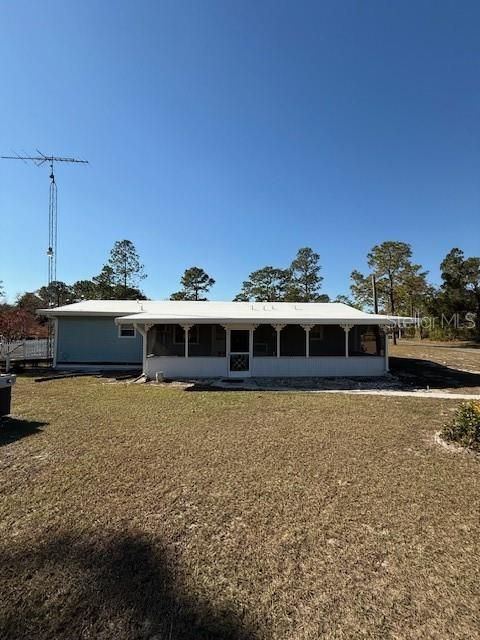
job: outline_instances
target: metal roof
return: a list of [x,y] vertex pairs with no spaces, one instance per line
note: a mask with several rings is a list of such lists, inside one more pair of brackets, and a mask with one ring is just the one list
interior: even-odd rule
[[206,301],[161,301],[89,300],[51,309],[43,309],[38,313],[53,317],[74,316],[111,316],[117,318],[118,323],[138,323],[142,324],[155,323],[220,323],[225,322],[248,323],[280,323],[284,322],[307,323],[323,323],[327,324],[340,323],[367,324],[394,324],[394,320],[385,315],[378,315],[366,313],[342,303],[232,302]]
[[54,317],[61,316],[77,316],[86,315],[93,316],[98,315],[115,316],[131,314],[145,310],[147,303],[152,305],[152,301],[122,300],[85,300],[80,302],[70,304],[53,308],[41,309],[36,313],[43,315]]

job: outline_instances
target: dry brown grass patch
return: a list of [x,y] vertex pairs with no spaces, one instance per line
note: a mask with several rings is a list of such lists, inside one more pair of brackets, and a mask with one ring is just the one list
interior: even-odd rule
[[449,416],[456,402],[405,398],[301,394],[196,392],[131,385],[107,385],[98,380],[85,378],[40,384],[20,379],[14,394],[15,412],[22,420],[45,424],[23,438],[3,438],[0,495],[0,638],[126,638],[282,638],[473,638],[478,631],[478,549],[480,484],[476,460],[451,455],[433,444],[432,437]]

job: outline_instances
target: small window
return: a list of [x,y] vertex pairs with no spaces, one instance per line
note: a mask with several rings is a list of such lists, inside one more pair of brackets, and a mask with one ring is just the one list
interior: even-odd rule
[[226,332],[223,326],[219,325],[215,325],[215,338],[218,342],[219,341],[225,340],[226,336]]
[[156,339],[160,344],[165,345],[166,345],[168,341],[168,337],[170,334],[170,325],[156,325],[156,326],[154,330],[156,334]]
[[259,342],[255,342],[255,355],[261,356],[264,355],[268,355],[269,351],[269,344],[265,342],[266,343]]
[[324,327],[320,325],[315,325],[310,331],[310,340],[313,341],[322,341],[324,338]]
[[133,338],[137,335],[136,334],[135,328],[133,324],[122,324],[124,325],[119,325],[119,332],[118,334],[120,338]]
[[[184,344],[185,340],[185,332],[182,326],[178,325],[175,325],[174,334],[174,344]],[[189,344],[199,344],[199,325],[195,325],[190,328],[189,333]]]

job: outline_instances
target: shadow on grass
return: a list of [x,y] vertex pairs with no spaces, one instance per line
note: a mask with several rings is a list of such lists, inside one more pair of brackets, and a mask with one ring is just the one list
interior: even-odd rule
[[471,373],[453,368],[428,360],[397,357],[390,357],[390,370],[393,375],[398,377],[404,388],[415,388],[428,386],[437,389],[480,387],[480,374]]
[[100,367],[91,371],[73,370],[59,370],[55,369],[50,366],[45,365],[44,367],[12,367],[12,373],[16,374],[18,379],[24,378],[27,379],[33,378],[39,382],[60,380],[68,378],[88,377],[101,378],[114,378],[119,380],[135,378],[141,374],[141,369],[133,367],[130,369],[115,369],[105,370]]
[[0,419],[0,446],[6,445],[26,437],[38,434],[42,432],[41,427],[45,426],[49,423],[44,422],[32,421],[13,418],[5,417]]
[[45,382],[68,379],[81,378],[85,377],[107,379],[126,380],[135,379],[141,375],[141,369],[116,370],[94,369],[90,371],[70,370],[65,370],[61,371],[52,369],[41,372],[24,372],[21,377],[34,377],[35,382]]
[[34,638],[38,640],[70,640],[74,638],[116,639],[183,640],[244,640],[258,637],[245,620],[245,615],[228,607],[217,609],[206,600],[195,596],[182,581],[172,556],[155,539],[155,544],[143,534],[119,534],[109,537],[93,533],[80,539],[68,536],[56,538],[42,545],[30,544],[0,552],[0,572],[3,576],[2,601],[0,608],[0,638]]
[[398,342],[399,346],[405,346],[413,348],[419,347],[420,348],[431,348],[468,350],[469,349],[480,349],[480,342],[444,342],[440,344],[433,344],[427,341],[423,342],[414,342],[412,343],[407,340],[402,340]]

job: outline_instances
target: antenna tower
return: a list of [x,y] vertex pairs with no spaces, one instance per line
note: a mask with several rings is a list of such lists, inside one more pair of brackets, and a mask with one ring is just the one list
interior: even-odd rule
[[12,156],[0,156],[1,159],[31,161],[37,166],[41,166],[47,163],[50,167],[49,207],[48,224],[48,246],[47,250],[48,268],[48,285],[57,280],[57,256],[58,234],[57,211],[57,186],[54,171],[54,163],[61,162],[65,163],[86,164],[89,162],[81,159],[60,156],[46,155],[41,152],[37,149],[38,156],[23,156],[16,154]]
[[[57,253],[58,235],[57,212],[57,186],[54,171],[54,163],[61,162],[66,163],[87,164],[88,161],[75,158],[47,155],[44,154],[37,149],[38,156],[19,155],[18,153],[12,156],[0,156],[3,159],[29,161],[33,162],[37,166],[41,166],[47,163],[50,167],[49,205],[48,222],[48,246],[47,250],[48,268],[48,279],[49,301],[48,303],[50,307],[59,306],[59,300],[53,296],[50,290],[50,285],[57,280]],[[53,356],[54,329],[51,320],[48,324],[47,350],[49,358]]]

